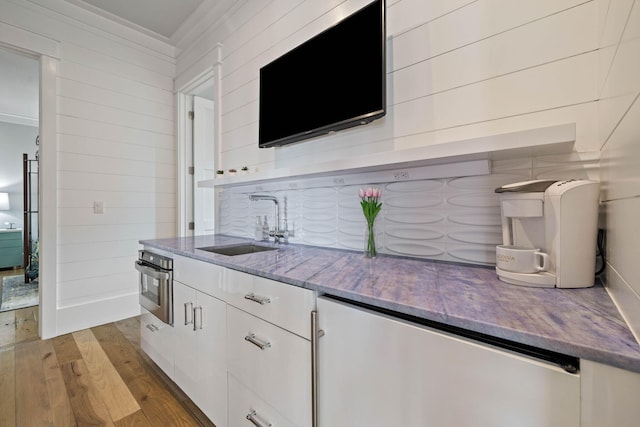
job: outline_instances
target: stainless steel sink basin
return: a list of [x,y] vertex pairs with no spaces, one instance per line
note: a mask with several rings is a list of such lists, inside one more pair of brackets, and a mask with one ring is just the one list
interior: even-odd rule
[[234,256],[255,253],[259,252],[277,250],[277,247],[264,246],[260,245],[252,244],[240,244],[236,245],[220,246],[205,247],[197,248],[197,249],[205,251],[224,255],[229,256]]

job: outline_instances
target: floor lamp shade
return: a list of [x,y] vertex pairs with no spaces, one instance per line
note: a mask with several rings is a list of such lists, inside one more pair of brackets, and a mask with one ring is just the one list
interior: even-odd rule
[[9,194],[5,192],[0,192],[0,210],[10,210],[9,198]]

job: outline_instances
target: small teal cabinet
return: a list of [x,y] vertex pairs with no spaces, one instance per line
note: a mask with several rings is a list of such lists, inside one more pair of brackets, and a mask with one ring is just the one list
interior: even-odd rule
[[23,260],[23,250],[22,229],[0,229],[0,268],[10,268],[18,266],[22,266]]

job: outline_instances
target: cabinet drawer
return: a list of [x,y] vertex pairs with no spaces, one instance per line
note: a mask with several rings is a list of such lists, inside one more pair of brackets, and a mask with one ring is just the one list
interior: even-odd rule
[[[233,307],[227,306],[227,364],[229,372],[254,392],[299,427],[311,425],[311,345],[309,341]],[[258,347],[262,344],[263,348]]]
[[173,328],[155,317],[155,316],[143,309],[144,313],[140,317],[140,345],[144,352],[172,379],[174,379],[174,358],[173,335]]
[[21,251],[23,246],[23,243],[21,239],[7,239],[5,240],[0,240],[0,250],[1,248],[10,249],[16,249],[16,248]]
[[223,289],[222,276],[222,272],[224,268],[213,264],[185,257],[174,255],[174,279],[195,289],[220,299],[224,300],[225,296]]
[[310,290],[233,270],[226,270],[227,294],[227,302],[232,305],[310,340],[310,314],[315,308],[315,292]]
[[3,242],[8,242],[6,241],[13,242],[21,242],[22,240],[22,231],[20,230],[3,230],[5,231],[0,231],[0,244],[1,246]]
[[0,251],[0,268],[14,267],[22,264],[22,252],[15,253],[9,254],[5,254]]
[[229,426],[236,427],[244,426],[251,427],[255,427],[255,424],[248,417],[253,417],[261,426],[297,427],[276,410],[245,387],[231,375],[229,375]]

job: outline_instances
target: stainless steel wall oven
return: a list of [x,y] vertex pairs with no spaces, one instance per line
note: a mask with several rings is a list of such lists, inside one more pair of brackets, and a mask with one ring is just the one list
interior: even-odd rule
[[138,259],[135,264],[136,270],[140,273],[139,286],[139,304],[157,317],[161,321],[173,326],[173,259],[145,250],[140,250]]

